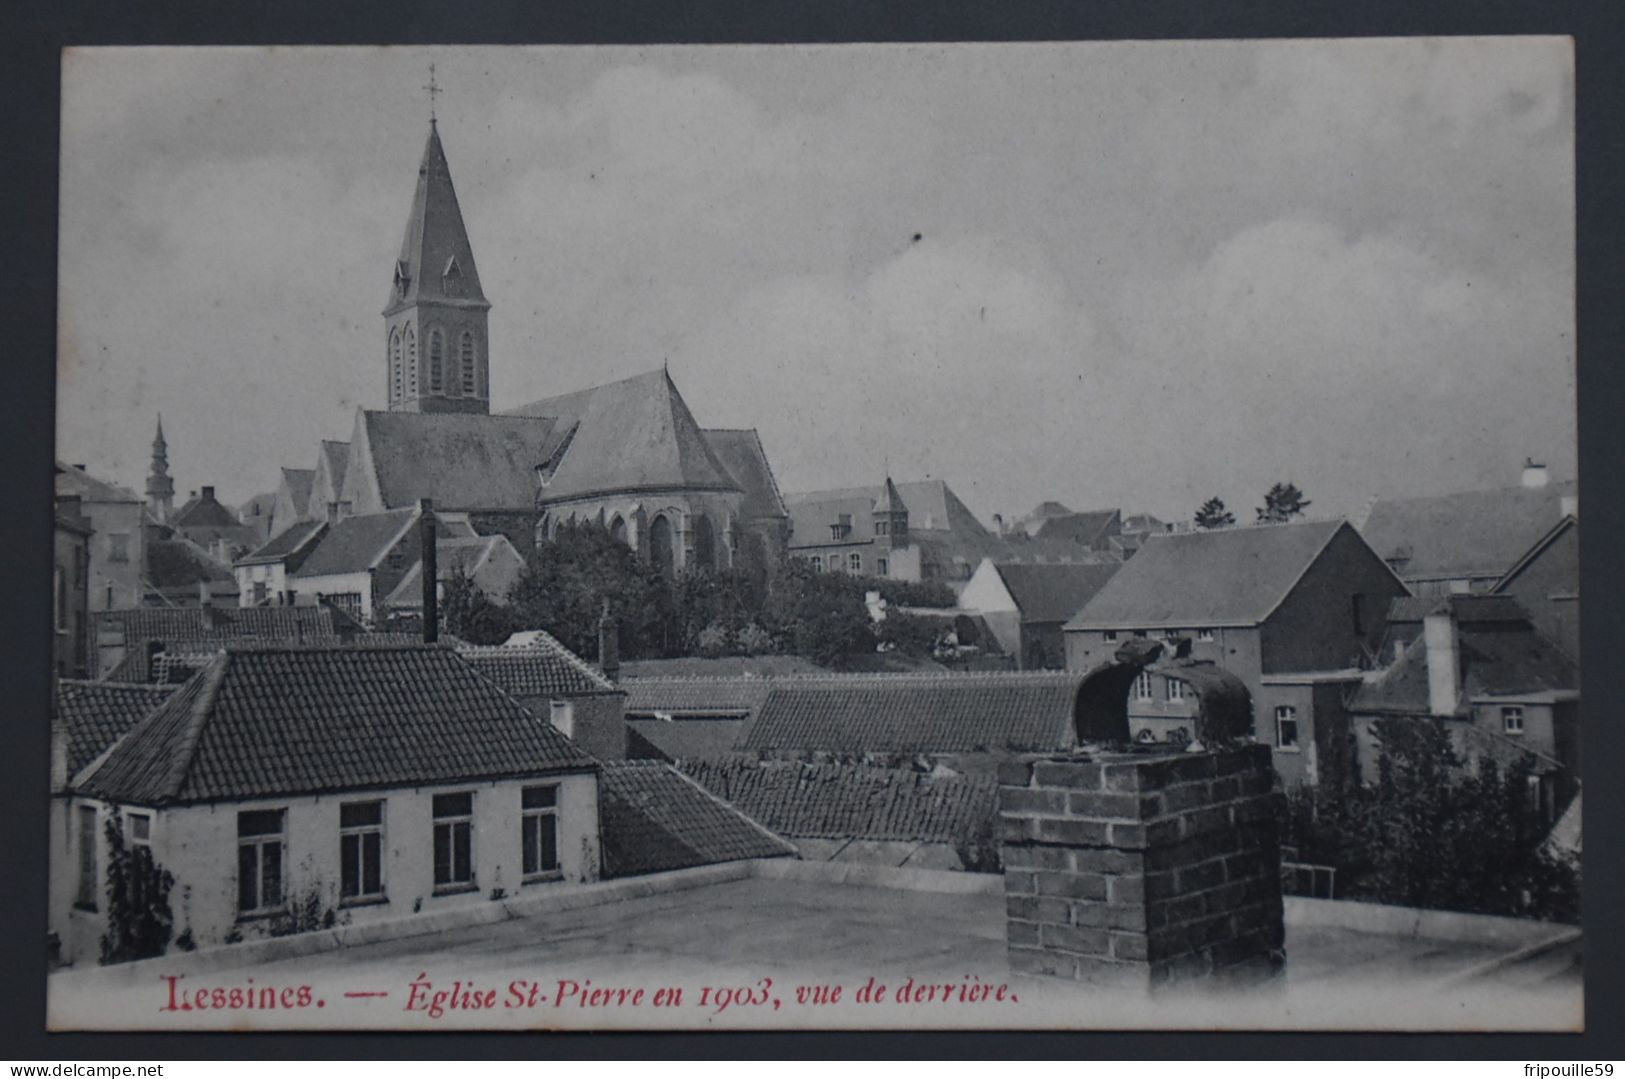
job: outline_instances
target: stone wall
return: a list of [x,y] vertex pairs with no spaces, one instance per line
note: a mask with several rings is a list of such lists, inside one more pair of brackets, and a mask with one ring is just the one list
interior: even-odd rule
[[1276,783],[1268,745],[1246,746],[1197,752],[1082,752],[1069,756],[1020,758],[1000,766],[998,797],[1010,965],[1013,973],[1053,976],[1078,981],[1153,988],[1221,975],[1228,980],[1263,980],[1279,972],[1284,962]]

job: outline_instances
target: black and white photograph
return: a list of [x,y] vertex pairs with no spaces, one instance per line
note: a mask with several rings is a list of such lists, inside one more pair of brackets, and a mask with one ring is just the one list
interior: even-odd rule
[[62,55],[48,841],[47,1016],[52,1031],[1197,1030],[1575,1032],[1584,1028],[1574,41],[1562,36],[903,44],[72,47]]

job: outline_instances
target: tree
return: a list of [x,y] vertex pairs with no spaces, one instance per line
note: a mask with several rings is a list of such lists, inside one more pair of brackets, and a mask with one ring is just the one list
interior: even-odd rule
[[1256,508],[1256,520],[1260,523],[1281,523],[1302,515],[1311,502],[1303,498],[1303,494],[1292,482],[1274,484],[1265,495],[1265,506]]
[[844,574],[820,572],[801,560],[792,559],[776,567],[770,580],[767,597],[761,612],[761,622],[788,644],[787,650],[824,665],[851,654],[874,651],[875,639],[861,592],[852,587],[851,579]]
[[512,634],[525,628],[516,613],[508,607],[489,598],[459,567],[446,582],[439,610],[442,630],[447,633],[476,645],[502,644]]
[[1195,514],[1194,522],[1198,528],[1206,530],[1228,527],[1236,524],[1234,514],[1229,511],[1222,500],[1215,496],[1205,501]]

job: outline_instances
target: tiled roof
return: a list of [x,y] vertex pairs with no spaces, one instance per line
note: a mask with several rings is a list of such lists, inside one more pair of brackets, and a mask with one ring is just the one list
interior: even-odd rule
[[1039,527],[1036,533],[1037,538],[1044,539],[1060,538],[1085,546],[1096,546],[1104,543],[1108,535],[1121,530],[1120,509],[1080,512],[1046,519]]
[[278,562],[299,551],[321,534],[327,526],[324,520],[298,521],[238,561],[238,564],[246,564]]
[[593,760],[552,727],[481,676],[449,647],[421,646],[259,646],[228,649],[121,740],[78,788],[89,796],[144,805],[216,801],[459,782],[595,768]]
[[549,501],[619,490],[662,489],[743,490],[718,457],[664,368],[623,380],[532,403],[511,411],[510,416],[553,417],[560,432],[571,431],[568,447],[542,496]]
[[693,678],[774,677],[789,675],[816,675],[829,673],[805,657],[785,654],[772,654],[759,656],[726,656],[713,658],[694,656],[653,659],[622,659],[621,673],[622,679]]
[[415,507],[379,513],[346,517],[331,526],[294,576],[304,578],[326,575],[360,572],[373,567],[416,521],[417,513]]
[[1515,597],[1508,595],[1469,594],[1425,597],[1402,596],[1391,599],[1387,617],[1388,622],[1422,622],[1426,614],[1448,609],[1460,623],[1489,622],[1528,622],[1528,615]]
[[[1542,637],[1527,621],[1496,620],[1457,623],[1461,694],[1457,710],[1464,710],[1468,702],[1483,697],[1512,697],[1579,690],[1579,668],[1554,644]],[[1348,707],[1351,712],[1385,714],[1428,714],[1430,702],[1425,638],[1420,635],[1404,647],[1394,664],[1359,685]]]
[[58,462],[55,467],[54,491],[58,495],[77,495],[85,502],[104,502],[143,503],[143,499],[128,489],[94,478],[84,471],[72,466]]
[[548,634],[536,630],[534,644],[491,646],[460,645],[457,653],[478,672],[515,698],[541,697],[561,698],[618,693],[620,688]]
[[824,679],[787,680],[775,684],[742,741],[743,749],[766,751],[819,751],[860,754],[893,754],[1060,750],[1074,744],[1073,705],[1083,675],[1072,672],[917,676],[879,675]]
[[1320,555],[1340,528],[1349,527],[1341,520],[1324,520],[1149,535],[1140,549],[1067,624],[1067,629],[1105,629],[1255,625],[1266,619]]
[[212,495],[198,496],[192,498],[174,513],[167,523],[174,528],[228,528],[240,526],[240,522],[227,507],[216,500]]
[[646,713],[635,715],[629,713],[626,718],[627,756],[673,762],[721,757],[736,753],[747,723],[746,717],[691,716],[666,719],[655,718]]
[[188,540],[174,539],[170,540],[153,540],[145,544],[145,580],[151,587],[162,590],[195,588],[200,582],[208,582],[215,593],[235,593],[237,589],[236,579],[230,567],[220,562]]
[[85,767],[176,691],[174,686],[62,680],[58,684],[56,706],[67,737],[67,769],[70,777]]
[[282,468],[283,484],[289,491],[293,506],[298,514],[304,515],[310,510],[308,505],[315,474],[314,469],[286,468]]
[[1431,497],[1377,500],[1372,506],[1360,531],[1380,556],[1392,562],[1401,577],[1408,579],[1500,578],[1562,519],[1564,498],[1576,494],[1574,483],[1555,483],[1543,488],[1515,487],[1456,493]]
[[[420,165],[408,222],[398,259],[405,272],[404,288],[390,293],[390,310],[425,301],[437,301],[487,307],[472,252],[437,128],[432,123]],[[459,272],[458,277],[447,278],[447,270],[454,258]]]
[[98,627],[123,630],[128,645],[145,640],[156,640],[168,644],[215,643],[256,637],[268,641],[291,641],[337,637],[338,628],[331,608],[316,606],[283,606],[251,608],[147,608],[102,612],[97,615]]
[[747,677],[640,677],[625,677],[620,686],[628,693],[627,714],[653,715],[657,712],[674,715],[746,716],[758,709],[773,686],[785,683],[783,678]]
[[1031,623],[1063,622],[1079,612],[1122,566],[1118,562],[1093,564],[1075,563],[996,563],[994,567],[1018,607],[1022,621]]
[[787,511],[758,435],[754,429],[706,429],[702,433],[715,454],[745,493],[741,508],[743,518],[784,517]]
[[621,877],[745,859],[794,856],[797,849],[667,765],[658,762],[620,761],[604,763],[600,776],[600,813],[604,876]]
[[687,760],[679,766],[685,774],[781,835],[803,838],[852,838],[881,841],[953,842],[972,834],[991,819],[995,811],[996,778],[989,776],[937,776],[912,770],[840,764],[739,760]]
[[[414,506],[419,499],[430,498],[437,510],[491,511],[502,510],[530,511],[535,508],[537,491],[536,469],[551,458],[565,429],[556,427],[552,419],[523,416],[445,413],[437,414],[363,411],[358,422],[383,506]],[[345,484],[349,488],[354,482],[348,471],[363,466],[358,452],[353,446]]]

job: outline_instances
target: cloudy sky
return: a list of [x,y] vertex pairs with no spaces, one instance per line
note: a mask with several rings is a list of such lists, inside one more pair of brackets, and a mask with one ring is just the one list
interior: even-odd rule
[[313,467],[318,438],[348,438],[355,408],[385,405],[383,309],[427,130],[427,63],[438,65],[440,127],[491,310],[493,398],[497,409],[660,367],[664,361],[703,425],[758,427],[784,490],[944,477],[981,516],[1021,514],[1042,498],[1184,518],[1215,493],[1248,518],[1271,481],[1293,479],[1326,512],[1353,511],[1370,497],[1513,484],[1526,454],[1574,475],[1572,59],[1565,39],[783,47],[83,50],[64,60],[58,456],[141,489],[155,412],[163,412],[179,493],[212,483],[233,503],[276,486],[279,465]]

